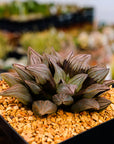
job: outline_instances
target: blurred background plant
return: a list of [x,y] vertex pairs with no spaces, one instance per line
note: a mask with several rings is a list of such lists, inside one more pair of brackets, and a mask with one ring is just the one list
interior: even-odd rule
[[27,33],[23,34],[21,38],[20,39],[20,43],[22,47],[26,50],[27,50],[29,46],[30,46],[35,49],[35,50],[41,54],[44,52],[50,52],[51,48],[53,47],[56,51],[60,51],[62,47],[63,48],[66,44],[67,43],[68,45],[68,35],[61,31],[57,31],[55,28],[51,28],[51,29],[46,31],[33,33]]
[[8,38],[6,37],[5,36],[1,31],[0,33],[0,58],[4,58],[8,52],[10,52],[13,48],[11,44],[9,42]]
[[[28,23],[29,28],[31,29],[29,24],[33,23],[34,19],[38,22],[40,18],[43,22],[47,21],[42,18],[49,18],[49,16],[52,16],[50,20],[54,24],[47,26],[45,30],[39,29],[33,31],[25,28],[25,30],[18,33],[5,31],[2,30],[0,33],[0,67],[7,68],[11,68],[12,63],[21,63],[26,64],[26,52],[28,47],[30,46],[42,55],[43,52],[50,53],[52,47],[64,56],[70,50],[74,50],[75,54],[84,53],[88,53],[92,55],[91,65],[94,65],[104,63],[110,67],[112,71],[112,77],[114,80],[114,68],[113,64],[114,46],[114,25],[104,25],[104,23],[100,25],[95,22],[92,18],[90,23],[90,16],[93,14],[90,8],[86,13],[81,10],[85,7],[81,7],[75,4],[69,5],[64,5],[48,3],[40,3],[34,0],[22,1],[16,0],[11,1],[13,2],[7,3],[0,3],[0,20],[5,18],[11,19],[11,21],[15,20],[23,25],[23,20],[26,24],[26,21],[31,23]],[[79,13],[73,17],[72,21],[76,21],[79,20],[79,23],[71,24],[70,17],[79,10]],[[88,22],[84,24],[85,19],[82,18],[81,11],[84,16],[88,15]],[[35,26],[41,25],[43,27],[42,23],[37,23],[36,22]],[[57,27],[56,27],[58,20],[61,24]],[[9,27],[9,26],[6,20],[6,26]],[[56,15],[57,17],[53,17]]]
[[0,18],[9,18],[17,20],[24,20],[29,19],[40,18],[52,15],[56,15],[63,14],[71,12],[76,12],[81,7],[74,5],[63,5],[51,3],[45,4],[36,2],[35,0],[27,0],[22,2],[19,0],[13,0],[12,2],[8,3],[7,3],[0,5]]

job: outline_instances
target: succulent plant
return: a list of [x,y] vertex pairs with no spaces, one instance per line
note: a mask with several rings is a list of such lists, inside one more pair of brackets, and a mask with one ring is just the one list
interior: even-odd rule
[[[25,50],[27,51],[27,48],[30,46],[34,48],[34,50],[41,54],[45,52],[49,52],[52,50],[49,48],[53,47],[55,47],[53,48],[57,51],[60,51],[61,46],[63,49],[64,47],[64,46],[66,43],[66,41],[68,41],[68,35],[63,33],[62,31],[58,31],[54,28],[50,28],[49,30],[46,30],[42,32],[37,32],[35,33],[31,32],[23,34],[21,38],[20,39],[20,43]],[[68,45],[69,43],[70,42],[67,42]]]
[[17,64],[13,64],[13,69],[14,67],[15,72],[2,73],[1,76],[11,87],[4,91],[0,92],[0,95],[5,96],[9,96],[18,98],[20,102],[21,102],[25,105],[31,106],[33,111],[35,115],[41,115],[50,114],[56,112],[58,108],[62,108],[66,110],[74,112],[78,112],[86,110],[96,110],[98,111],[107,107],[110,103],[112,102],[101,96],[102,93],[109,90],[109,85],[114,84],[114,80],[104,80],[110,70],[103,65],[91,66],[90,67],[89,62],[91,55],[85,54],[74,55],[72,51],[65,59],[55,51],[53,49],[51,54],[45,54],[41,55],[29,47],[28,50],[28,62],[27,66]]

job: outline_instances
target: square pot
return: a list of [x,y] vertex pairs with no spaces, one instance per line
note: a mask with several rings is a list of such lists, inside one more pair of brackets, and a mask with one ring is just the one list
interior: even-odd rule
[[16,132],[4,118],[0,115],[0,144],[29,144]]
[[[99,125],[88,130],[70,138],[58,144],[81,144],[85,143],[90,144],[97,144],[102,142],[109,143],[113,143],[114,133],[114,119],[112,119]],[[0,140],[2,140],[2,143],[7,144],[29,144],[16,132],[4,118],[0,115]]]

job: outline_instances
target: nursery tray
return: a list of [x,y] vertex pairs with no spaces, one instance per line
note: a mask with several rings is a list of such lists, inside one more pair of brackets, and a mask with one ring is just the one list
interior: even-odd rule
[[[91,144],[108,143],[108,144],[113,143],[114,139],[114,119],[112,119],[99,125],[90,129],[75,136],[64,141],[58,144],[84,144],[82,143]],[[28,144],[8,123],[0,114],[0,144]]]
[[49,28],[52,27],[52,26],[57,28],[66,27],[73,25],[78,24],[78,25],[88,23],[92,24],[93,22],[94,13],[94,9],[92,8],[84,8],[76,12],[72,13],[63,14],[51,16],[38,19],[31,20],[25,21],[16,21],[8,19],[3,19],[5,18],[0,19],[0,29],[2,30],[6,30],[12,32],[19,32],[36,31],[41,31]]

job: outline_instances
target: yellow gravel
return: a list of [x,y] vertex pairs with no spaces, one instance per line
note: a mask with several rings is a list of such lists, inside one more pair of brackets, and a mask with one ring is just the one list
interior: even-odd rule
[[[109,91],[104,93],[103,96],[111,100],[112,102],[113,103],[104,110],[98,113],[99,112],[90,112],[86,111],[78,113],[75,113],[65,112],[62,110],[58,110],[58,112],[47,116],[42,118],[37,116],[37,117],[34,116],[32,111],[26,107],[21,104],[17,99],[9,97],[4,97],[0,96],[0,113],[21,136],[30,144],[55,144],[63,141],[67,139],[84,131],[111,119],[114,118],[114,90],[112,87]],[[8,88],[8,86],[4,81],[0,81],[0,91],[1,91]]]

